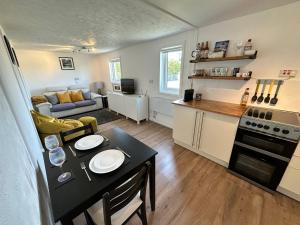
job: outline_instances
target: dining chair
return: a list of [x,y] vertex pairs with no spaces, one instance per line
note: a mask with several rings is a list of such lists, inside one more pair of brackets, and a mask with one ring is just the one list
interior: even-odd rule
[[146,208],[145,201],[147,185],[150,164],[148,161],[143,168],[136,174],[125,182],[120,185],[114,189],[105,193],[102,200],[99,201],[87,210],[88,214],[91,218],[92,222],[98,225],[122,225],[126,223],[136,212],[141,220],[143,225],[147,225]]
[[[63,144],[64,145],[69,142],[74,140],[75,139],[79,139],[85,136],[94,134],[93,128],[91,123],[87,125],[83,126],[70,130],[66,131],[61,131],[60,133],[60,137]],[[75,133],[77,133],[79,134],[73,137],[75,138],[71,138],[69,137]],[[81,135],[80,133],[81,131]]]

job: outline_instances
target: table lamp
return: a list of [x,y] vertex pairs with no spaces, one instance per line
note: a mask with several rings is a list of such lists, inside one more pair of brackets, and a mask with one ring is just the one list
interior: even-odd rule
[[99,80],[99,82],[96,82],[94,83],[95,87],[96,91],[97,89],[98,94],[102,95],[101,94],[101,91],[104,87],[104,82],[100,82]]

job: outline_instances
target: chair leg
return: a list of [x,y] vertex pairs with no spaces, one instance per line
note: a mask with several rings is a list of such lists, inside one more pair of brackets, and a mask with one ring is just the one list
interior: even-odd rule
[[143,203],[141,206],[141,217],[142,223],[143,225],[147,225],[147,219],[146,210],[146,206],[144,202]]

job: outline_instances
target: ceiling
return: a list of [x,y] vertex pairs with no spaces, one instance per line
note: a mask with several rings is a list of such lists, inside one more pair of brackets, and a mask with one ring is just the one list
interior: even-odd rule
[[138,0],[88,0],[84,1],[80,0],[50,0],[46,1],[36,0],[0,0],[0,23],[11,40],[17,48],[35,49],[63,51],[71,51],[75,48],[85,46],[89,46],[95,48],[97,52],[106,52],[138,43],[158,38],[229,19],[290,3],[297,0],[253,0],[249,1],[237,0],[228,0],[224,1],[216,0]]

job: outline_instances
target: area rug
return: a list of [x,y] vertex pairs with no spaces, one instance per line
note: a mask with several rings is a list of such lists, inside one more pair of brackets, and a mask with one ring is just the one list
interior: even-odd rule
[[115,112],[111,112],[106,109],[101,109],[103,110],[97,110],[88,112],[75,115],[66,117],[63,118],[66,119],[74,119],[78,120],[80,117],[87,116],[91,116],[96,118],[98,123],[98,125],[104,124],[109,122],[123,118],[124,118],[123,116],[119,115],[118,116]]

